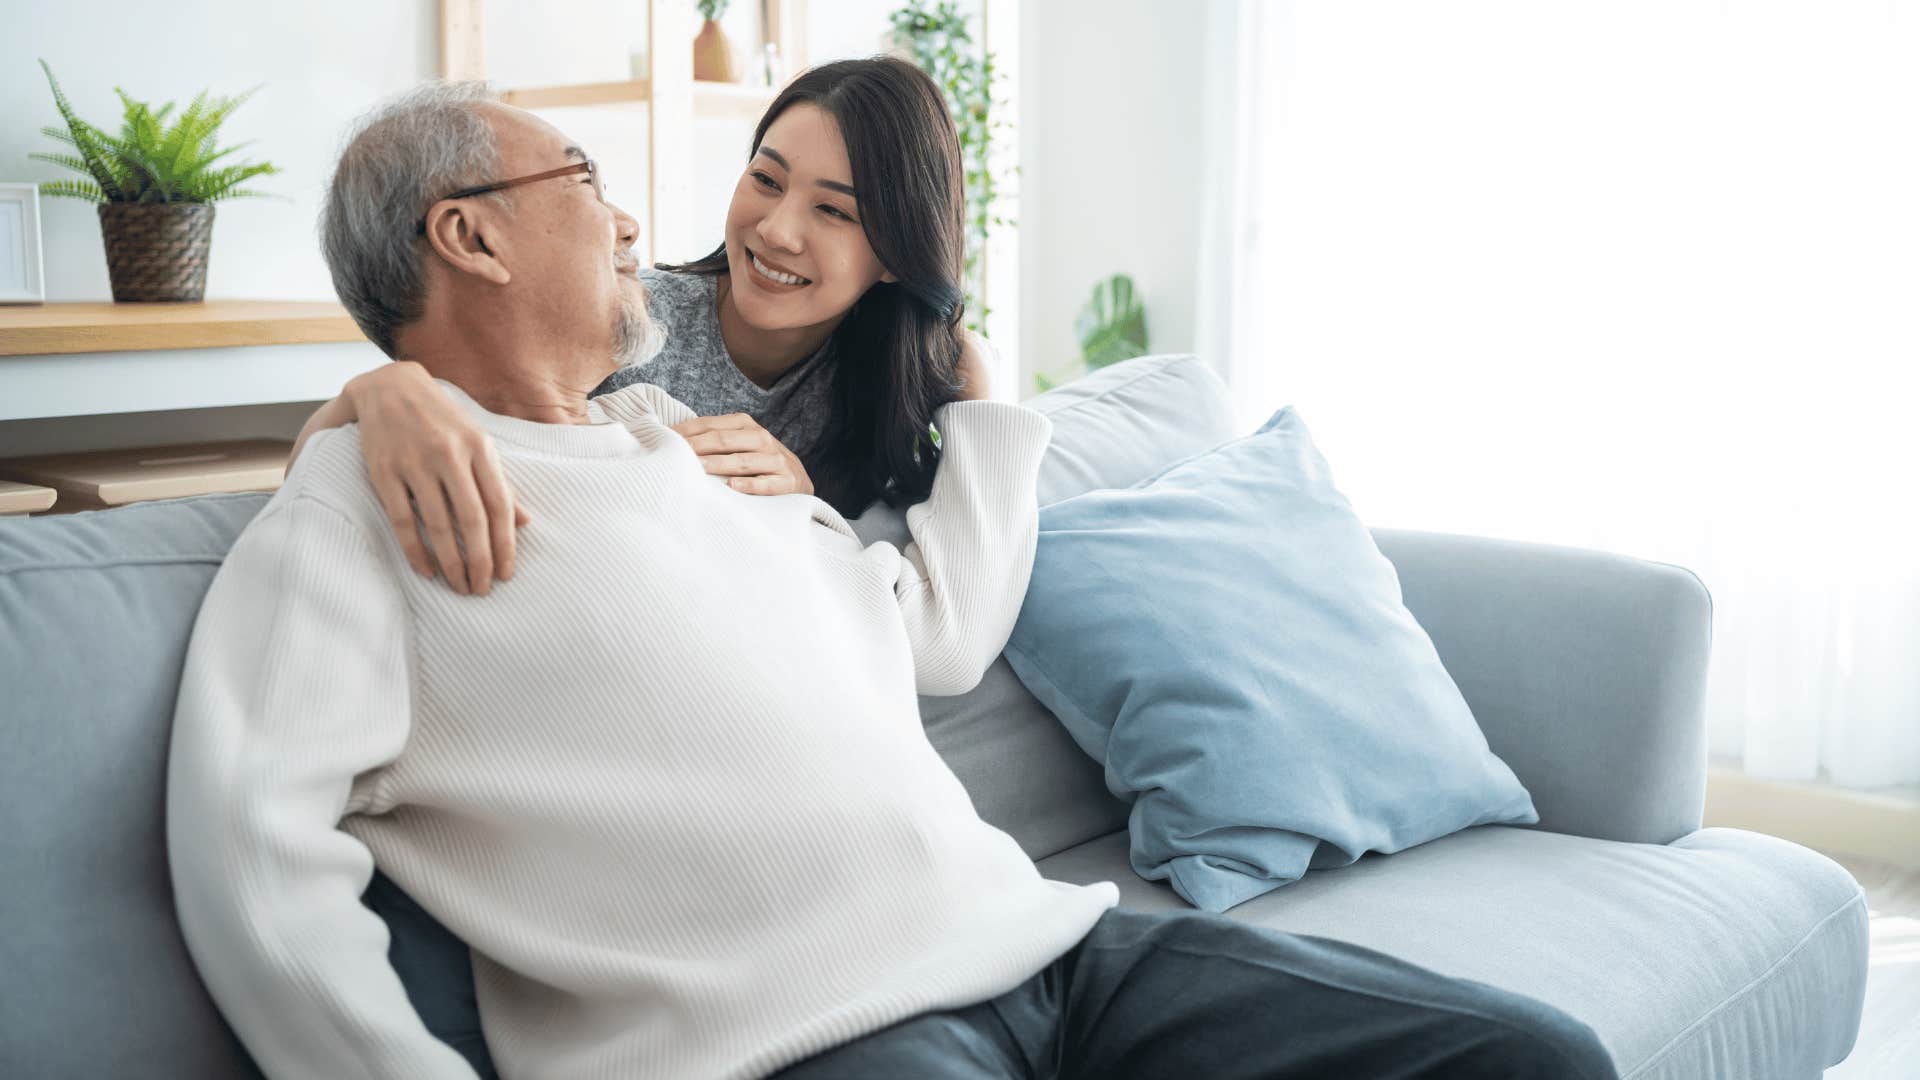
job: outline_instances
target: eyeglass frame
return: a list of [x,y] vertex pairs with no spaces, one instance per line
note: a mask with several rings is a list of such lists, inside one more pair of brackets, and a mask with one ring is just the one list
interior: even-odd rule
[[[539,173],[508,180],[489,183],[461,189],[435,200],[434,203],[495,192],[542,180],[586,172],[595,190],[596,198],[604,203],[604,188],[596,162],[592,159],[585,159],[569,165]],[[423,216],[416,224],[416,236],[425,236],[427,219]]]

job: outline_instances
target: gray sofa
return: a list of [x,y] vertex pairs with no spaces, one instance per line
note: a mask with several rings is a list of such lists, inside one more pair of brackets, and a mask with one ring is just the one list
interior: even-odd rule
[[[1704,780],[1703,692],[1710,634],[1710,598],[1686,570],[1591,552],[1414,532],[1378,531],[1375,537],[1491,743],[1536,798],[1538,828],[1486,827],[1309,877],[1228,912],[1258,924],[1345,940],[1546,1000],[1593,1025],[1627,1078],[1810,1077],[1846,1057],[1859,1026],[1866,973],[1867,921],[1863,893],[1843,869],[1812,851],[1758,833],[1700,828]],[[7,826],[0,844],[0,1077],[227,1077],[253,1073],[196,979],[173,918],[163,843],[164,751],[179,668],[199,600],[228,547],[267,497],[229,494],[63,517],[0,520],[0,796]],[[1165,885],[1141,880],[1127,866],[1126,807],[1107,794],[1101,772],[999,662],[969,695],[922,701],[926,734],[967,786],[982,816],[1013,835],[1049,878],[1117,881],[1127,907],[1166,910],[1184,905]],[[1041,475],[1043,503],[1098,486],[1125,486],[1235,434],[1220,382],[1191,357],[1150,357],[1106,369],[1030,403],[1053,416],[1056,436]],[[876,510],[856,525],[869,540],[904,536],[900,515]]]

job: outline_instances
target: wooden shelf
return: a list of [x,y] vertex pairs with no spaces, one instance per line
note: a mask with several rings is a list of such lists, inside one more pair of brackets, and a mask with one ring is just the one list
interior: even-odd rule
[[725,83],[696,80],[692,83],[695,115],[706,117],[739,116],[756,121],[772,103],[781,88],[733,83]]
[[[619,82],[524,88],[506,91],[501,95],[507,104],[526,109],[561,108],[617,104],[650,103],[652,96],[651,83],[645,79]],[[758,118],[777,95],[778,88],[695,80],[692,85],[693,110],[696,116]]]
[[0,357],[167,350],[266,345],[339,343],[365,341],[359,329],[339,304],[331,302],[221,300],[198,303],[60,303],[20,307],[0,307]]
[[177,498],[220,492],[273,491],[281,485],[292,443],[278,440],[246,440],[233,442],[154,447],[0,460],[0,476],[56,489],[62,505],[70,509],[92,509],[149,500]]
[[23,515],[44,511],[53,506],[57,498],[57,493],[54,489],[9,481],[0,480],[0,516]]
[[645,79],[617,82],[526,88],[505,91],[502,96],[506,104],[527,109],[570,107],[647,102],[651,100],[651,83]]

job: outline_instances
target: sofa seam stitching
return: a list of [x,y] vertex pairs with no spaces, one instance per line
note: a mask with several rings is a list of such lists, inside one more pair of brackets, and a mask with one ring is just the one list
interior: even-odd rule
[[132,566],[167,565],[216,564],[224,562],[224,555],[208,553],[202,554],[171,556],[129,557],[92,562],[81,561],[25,563],[11,566],[0,566],[0,575],[24,572],[54,570],[92,570],[111,569]]
[[1765,970],[1675,1035],[1645,1059],[1642,1064],[1623,1076],[1623,1080],[1639,1077],[1671,1055],[1680,1045],[1713,1019],[1747,997],[1784,965],[1798,955],[1828,924],[1855,907],[1864,905],[1865,893],[1856,884],[1856,892],[1847,901],[1824,917],[1798,941]]

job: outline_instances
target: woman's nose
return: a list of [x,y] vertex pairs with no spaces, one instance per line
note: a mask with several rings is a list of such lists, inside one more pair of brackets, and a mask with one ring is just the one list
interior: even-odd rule
[[782,199],[757,226],[757,232],[768,247],[790,253],[800,253],[803,245],[803,209],[792,199]]

